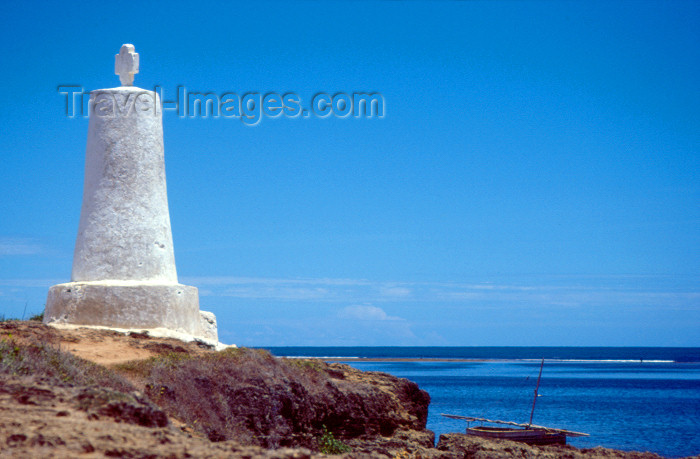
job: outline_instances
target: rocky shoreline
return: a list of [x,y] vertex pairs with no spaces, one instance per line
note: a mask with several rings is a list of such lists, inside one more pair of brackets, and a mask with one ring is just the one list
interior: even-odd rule
[[7,321],[0,323],[0,457],[49,457],[216,458],[231,457],[270,458],[353,457],[382,458],[582,458],[599,457],[622,458],[660,458],[656,454],[619,451],[601,448],[582,450],[569,446],[538,447],[505,441],[494,441],[457,434],[441,435],[436,447],[434,433],[425,429],[430,397],[413,382],[382,373],[358,371],[346,365],[315,360],[278,359],[261,350],[231,348],[217,353],[201,343],[189,343],[137,333],[125,335],[111,331],[90,329],[60,330],[32,321]]

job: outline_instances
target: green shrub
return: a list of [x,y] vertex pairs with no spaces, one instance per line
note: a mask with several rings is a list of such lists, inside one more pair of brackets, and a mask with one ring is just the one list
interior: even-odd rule
[[298,359],[288,358],[283,360],[288,366],[295,367],[302,370],[320,373],[325,373],[325,364],[321,361],[317,360],[305,359]]
[[8,373],[15,374],[22,366],[22,359],[19,353],[20,349],[15,343],[10,333],[7,337],[0,340],[0,373]]
[[347,445],[334,437],[333,433],[328,431],[324,424],[322,427],[322,434],[318,440],[318,447],[320,452],[326,454],[342,454],[351,451],[351,448]]
[[34,315],[29,318],[30,321],[36,321],[43,322],[44,314],[43,310],[41,313]]

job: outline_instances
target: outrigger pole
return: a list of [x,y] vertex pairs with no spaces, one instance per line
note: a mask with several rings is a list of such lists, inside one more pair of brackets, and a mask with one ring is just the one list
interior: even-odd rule
[[534,397],[531,412],[529,421],[529,425],[532,425],[532,421],[533,419],[536,401],[538,397],[538,391],[542,374],[543,367],[544,363],[544,358],[543,358],[541,363],[541,367],[540,368],[536,387],[534,391]]

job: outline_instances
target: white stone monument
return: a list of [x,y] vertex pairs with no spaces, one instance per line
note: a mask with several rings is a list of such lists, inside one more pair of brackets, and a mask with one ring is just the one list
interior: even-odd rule
[[177,278],[166,189],[161,107],[157,93],[132,86],[135,74],[139,72],[139,57],[132,44],[124,44],[115,58],[115,73],[120,76],[121,87],[91,91],[90,110],[82,207],[74,254],[71,282],[52,286],[49,290],[44,317],[44,323],[100,326],[124,329],[152,329],[163,328],[210,340],[217,340],[214,314],[199,311],[198,291],[196,287],[179,284]]

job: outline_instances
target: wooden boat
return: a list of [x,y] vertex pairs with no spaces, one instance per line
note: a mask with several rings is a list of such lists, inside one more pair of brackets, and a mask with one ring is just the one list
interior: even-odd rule
[[517,426],[515,427],[493,427],[483,426],[467,427],[466,434],[487,438],[503,439],[521,442],[533,445],[566,444],[566,440],[567,436],[573,437],[588,436],[588,434],[567,430],[529,424],[521,424],[513,422],[494,420],[483,418],[441,414],[449,418],[464,420],[471,422],[476,422]]
[[533,445],[566,444],[566,434],[559,432],[553,432],[528,428],[524,429],[506,428],[480,426],[467,429],[467,434],[483,437],[505,439],[513,441],[521,442]]
[[492,438],[505,439],[513,441],[521,442],[534,445],[566,444],[566,434],[559,432],[555,432],[529,428],[520,429],[514,428],[493,427],[480,426],[467,429],[467,434],[488,438]]
[[532,423],[544,361],[544,359],[542,359],[529,422],[528,424],[522,424],[508,421],[492,420],[484,418],[443,414],[441,415],[449,418],[465,420],[469,423],[476,422],[515,426],[513,427],[490,427],[481,425],[474,427],[467,426],[466,434],[487,438],[502,439],[520,442],[532,445],[537,445],[566,444],[566,440],[567,436],[575,437],[588,436],[588,434],[566,430],[534,425]]

